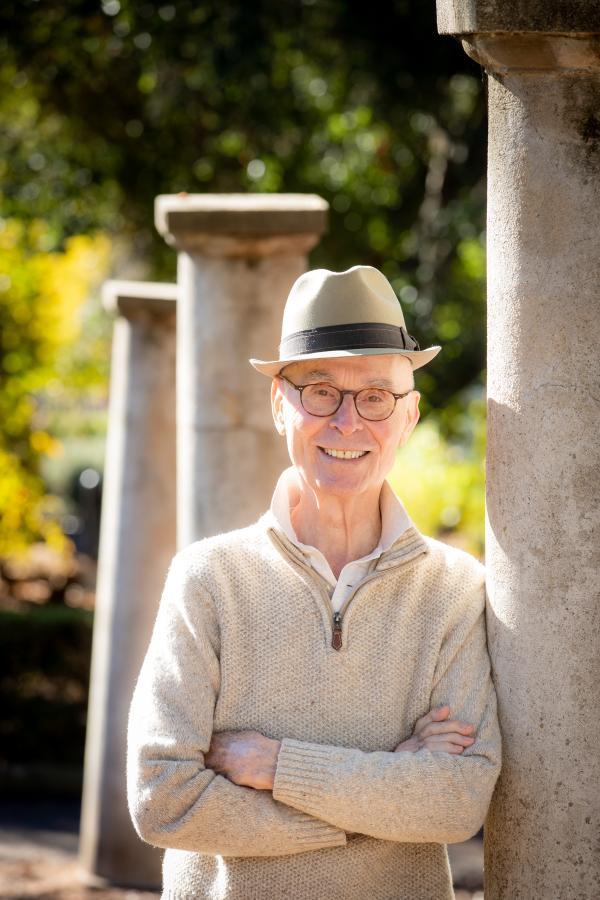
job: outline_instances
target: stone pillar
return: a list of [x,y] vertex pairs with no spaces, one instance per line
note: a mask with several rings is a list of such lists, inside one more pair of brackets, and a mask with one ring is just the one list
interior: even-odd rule
[[203,537],[252,523],[267,507],[278,475],[289,462],[284,443],[274,430],[270,408],[268,381],[249,366],[248,357],[276,358],[280,339],[283,305],[294,280],[307,268],[307,254],[326,228],[328,204],[318,196],[286,194],[217,194],[189,195],[159,196],[156,201],[156,228],[179,253],[178,274],[177,424],[178,432],[178,543],[180,547]]
[[80,844],[81,875],[87,882],[107,882],[130,886],[160,886],[162,852],[139,840],[129,817],[126,796],[126,726],[131,697],[149,640],[168,566],[176,548],[175,358],[175,285],[132,282],[107,282],[104,291],[104,306],[117,315],[114,330],[108,427],[100,539],[98,583],[94,628]]
[[597,707],[600,669],[600,9],[596,0],[507,3],[503,0],[437,0],[439,31],[461,37],[465,51],[487,69],[489,105],[488,241],[488,416],[487,509],[488,631],[503,737],[503,767],[485,828],[485,900],[546,900],[552,898],[589,900],[600,897],[600,718]]

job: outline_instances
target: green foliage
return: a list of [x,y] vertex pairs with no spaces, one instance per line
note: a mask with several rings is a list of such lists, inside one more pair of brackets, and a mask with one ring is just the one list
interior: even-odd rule
[[312,263],[338,269],[361,261],[384,269],[402,299],[409,329],[423,345],[442,340],[445,348],[422,382],[428,407],[440,408],[478,376],[483,364],[483,283],[475,261],[483,228],[484,108],[479,69],[466,58],[456,41],[436,35],[435,4],[410,4],[403,0],[377,0],[367,10],[355,0],[315,2],[260,0],[251,7],[236,0],[144,0],[103,0],[25,0],[15,9],[0,9],[0,50],[12,124],[0,139],[0,155],[16,160],[4,178],[4,204],[13,215],[27,217],[34,199],[37,212],[52,222],[54,240],[99,227],[128,235],[133,253],[149,262],[152,276],[173,278],[175,257],[152,229],[152,205],[155,194],[182,191],[317,191],[331,203],[331,231],[313,254]]
[[18,67],[13,57],[18,55],[17,47],[4,46],[0,58],[0,193],[2,216],[20,220],[28,225],[33,221],[43,224],[43,231],[37,235],[37,248],[43,252],[59,249],[66,237],[102,230],[116,230],[123,224],[117,209],[123,198],[120,187],[109,177],[97,175],[100,171],[107,173],[113,153],[108,141],[83,142],[74,122],[48,103],[43,78],[37,84],[27,72],[28,66]]

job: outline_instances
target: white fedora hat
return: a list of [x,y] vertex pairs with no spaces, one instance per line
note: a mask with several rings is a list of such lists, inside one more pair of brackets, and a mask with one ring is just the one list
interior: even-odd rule
[[336,272],[325,269],[311,270],[301,275],[292,286],[285,305],[278,359],[269,361],[250,359],[252,366],[266,376],[274,377],[287,365],[298,360],[397,353],[410,359],[413,369],[422,367],[437,355],[442,348],[438,345],[421,350],[417,341],[407,331],[400,303],[389,281],[379,270],[371,266],[356,265],[343,272]]

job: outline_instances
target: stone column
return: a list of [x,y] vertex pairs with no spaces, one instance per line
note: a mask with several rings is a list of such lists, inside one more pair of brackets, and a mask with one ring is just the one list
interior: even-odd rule
[[597,707],[600,673],[600,7],[595,0],[507,3],[503,0],[437,0],[439,31],[461,37],[465,51],[487,69],[489,105],[488,239],[488,409],[487,516],[488,630],[503,737],[503,768],[485,828],[485,900],[546,900],[552,898],[589,900],[600,897],[600,718]]
[[267,508],[277,476],[289,462],[284,443],[274,430],[270,408],[268,381],[249,366],[248,357],[277,358],[283,305],[294,280],[307,268],[307,254],[326,228],[327,202],[314,195],[274,194],[219,194],[159,196],[156,201],[156,226],[167,242],[179,251],[178,274],[177,424],[178,432],[178,545],[183,546],[202,537],[250,524]]
[[80,863],[84,880],[92,883],[104,881],[129,886],[160,886],[162,852],[140,841],[129,818],[126,796],[126,726],[131,695],[147,648],[169,562],[176,550],[175,354],[175,285],[132,282],[107,282],[104,291],[104,307],[117,315],[114,329],[107,442],[102,511],[97,596],[95,613],[80,844]]

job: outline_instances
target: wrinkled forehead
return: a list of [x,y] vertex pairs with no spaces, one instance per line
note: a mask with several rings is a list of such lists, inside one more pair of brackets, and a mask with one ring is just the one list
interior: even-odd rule
[[392,390],[402,388],[413,381],[412,366],[409,359],[398,354],[386,354],[377,356],[356,356],[337,358],[303,360],[291,363],[282,370],[282,374],[294,381],[302,382],[315,381],[344,382],[357,380],[365,384],[384,387]]

